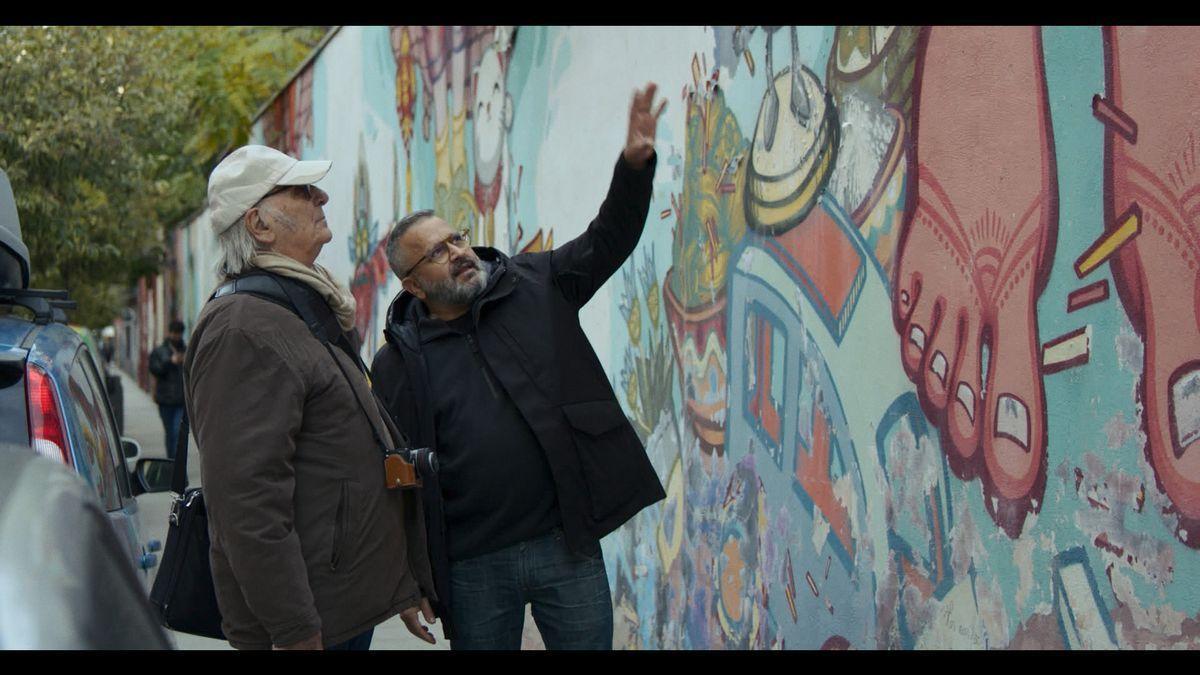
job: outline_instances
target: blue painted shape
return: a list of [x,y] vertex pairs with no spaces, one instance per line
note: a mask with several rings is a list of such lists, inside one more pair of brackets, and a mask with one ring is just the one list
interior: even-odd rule
[[1113,645],[1117,645],[1114,622],[1110,613],[1100,594],[1084,547],[1078,546],[1059,553],[1052,562],[1053,576],[1053,600],[1057,622],[1065,644],[1069,650],[1068,628],[1064,621],[1064,615],[1069,616],[1073,624],[1077,621],[1075,610],[1065,598],[1065,586],[1061,577],[1061,569],[1073,565],[1080,565],[1084,571],[1092,597],[1109,639]]

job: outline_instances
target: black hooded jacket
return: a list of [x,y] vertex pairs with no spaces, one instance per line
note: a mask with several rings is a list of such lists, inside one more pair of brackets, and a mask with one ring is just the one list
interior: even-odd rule
[[[492,268],[491,279],[471,308],[475,345],[488,373],[520,412],[545,456],[556,495],[557,506],[568,547],[581,554],[594,554],[599,540],[643,509],[666,495],[637,435],[625,415],[602,366],[580,324],[578,311],[629,257],[640,238],[648,212],[656,157],[639,171],[619,159],[606,199],[584,234],[552,251],[508,256],[492,248],[475,248],[476,254]],[[438,430],[431,378],[453,366],[431,362],[425,326],[430,324],[422,302],[403,291],[389,307],[385,329],[386,345],[376,354],[372,368],[374,387],[397,424],[408,433],[414,447],[438,448]],[[454,639],[450,616],[449,560],[442,487],[436,477],[423,482],[427,532],[438,602],[434,605],[448,639]],[[481,440],[488,437],[488,419],[473,421]]]
[[154,400],[158,405],[184,406],[184,387],[182,367],[170,361],[173,352],[186,352],[186,345],[182,343],[176,347],[167,339],[150,353],[148,369],[156,378]]

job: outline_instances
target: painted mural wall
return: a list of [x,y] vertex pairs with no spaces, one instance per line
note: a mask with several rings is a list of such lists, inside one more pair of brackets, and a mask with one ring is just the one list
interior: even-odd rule
[[[475,242],[512,253],[548,249],[581,234],[603,199],[623,138],[633,88],[654,80],[670,102],[659,131],[654,201],[640,246],[582,313],[584,325],[669,494],[603,542],[616,613],[616,646],[638,648],[1200,647],[1200,179],[1195,151],[1200,112],[1200,31],[1189,29],[838,27],[662,28],[446,27],[343,28],[258,121],[255,138],[303,158],[332,158],[326,212],[335,236],[318,260],[348,282],[356,297],[367,359],[380,344],[384,311],[399,289],[379,242],[398,217],[422,207],[472,228]],[[213,285],[214,244],[201,215],[183,240],[187,265],[180,304],[192,319]]]

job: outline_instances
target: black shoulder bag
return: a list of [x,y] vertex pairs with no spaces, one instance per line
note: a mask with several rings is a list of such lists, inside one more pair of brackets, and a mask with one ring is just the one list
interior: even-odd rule
[[213,584],[209,556],[210,543],[207,514],[201,487],[187,488],[187,469],[189,424],[185,411],[179,432],[171,488],[176,495],[171,506],[167,538],[162,561],[150,594],[151,602],[159,612],[163,626],[175,631],[217,639],[225,640]]

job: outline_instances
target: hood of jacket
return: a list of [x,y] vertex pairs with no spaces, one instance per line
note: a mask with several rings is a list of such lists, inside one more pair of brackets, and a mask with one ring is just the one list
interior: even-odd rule
[[[419,344],[423,336],[427,339],[434,336],[428,335],[422,336],[418,328],[423,319],[428,319],[429,315],[424,303],[411,293],[402,290],[388,307],[384,331],[386,341],[393,346],[413,351],[419,351]],[[509,270],[509,257],[497,249],[490,247],[473,247],[474,252],[488,269],[488,281],[484,289],[474,300],[470,311],[477,314],[479,306],[488,300],[506,294],[508,287],[501,287],[499,282]]]

